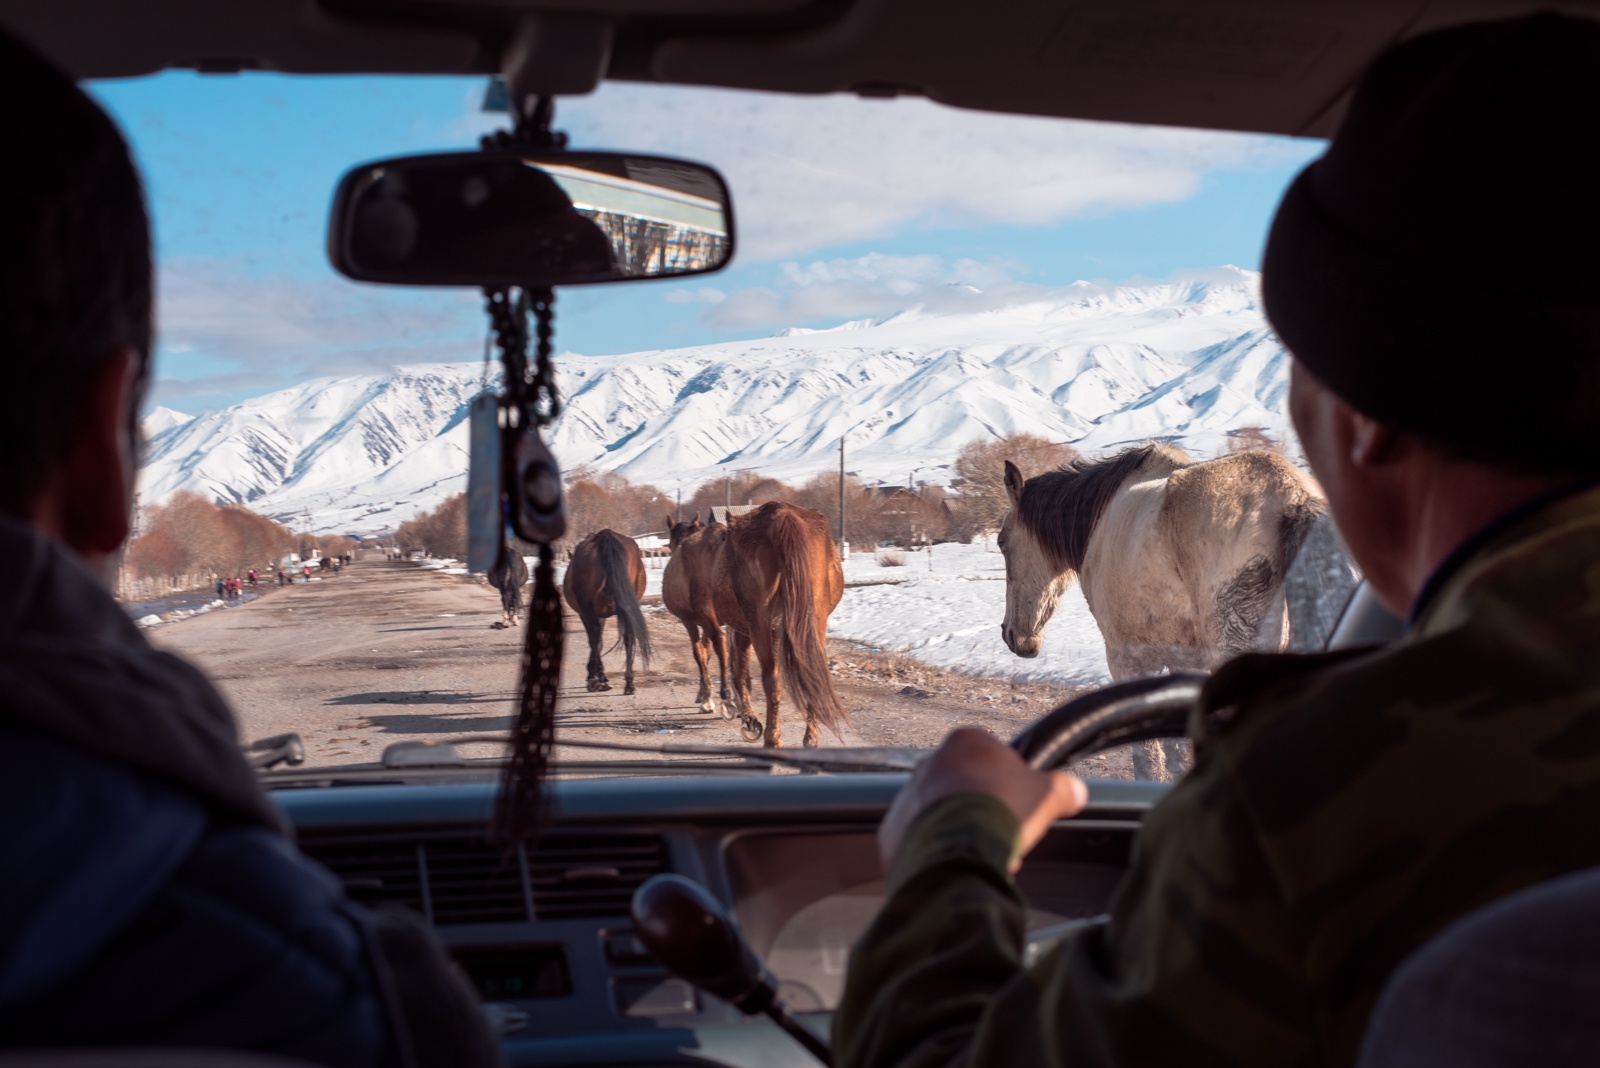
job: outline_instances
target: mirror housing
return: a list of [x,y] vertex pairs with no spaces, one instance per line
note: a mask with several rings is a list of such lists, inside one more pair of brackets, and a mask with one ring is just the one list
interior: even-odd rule
[[720,270],[731,258],[735,242],[730,195],[721,174],[704,164],[630,153],[498,148],[492,150],[399,157],[359,165],[345,174],[335,190],[328,235],[328,254],[334,268],[353,280],[399,285],[539,288],[685,276]]

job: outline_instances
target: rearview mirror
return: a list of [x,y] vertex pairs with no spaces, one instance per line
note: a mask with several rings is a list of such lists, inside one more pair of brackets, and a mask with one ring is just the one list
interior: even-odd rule
[[357,166],[342,178],[335,192],[328,237],[330,261],[339,272],[357,281],[428,286],[543,287],[683,276],[720,270],[731,258],[734,234],[727,184],[713,168],[692,162],[624,153],[498,149],[490,151],[400,157]]

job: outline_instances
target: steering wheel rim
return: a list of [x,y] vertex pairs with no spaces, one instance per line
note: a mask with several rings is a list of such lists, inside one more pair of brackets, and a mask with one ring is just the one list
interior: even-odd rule
[[1017,734],[1009,744],[1036,770],[1057,769],[1077,758],[1120,745],[1150,739],[1186,736],[1190,712],[1208,675],[1202,672],[1180,672],[1167,675],[1149,676],[1113,684],[1065,702]]

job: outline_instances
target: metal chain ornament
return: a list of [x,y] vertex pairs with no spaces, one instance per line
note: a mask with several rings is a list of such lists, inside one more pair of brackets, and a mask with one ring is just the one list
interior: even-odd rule
[[[537,835],[551,817],[543,786],[554,742],[555,709],[562,661],[563,629],[560,595],[554,579],[553,543],[565,533],[566,513],[559,468],[540,432],[560,415],[561,405],[551,360],[554,294],[549,290],[486,290],[487,306],[504,370],[504,389],[500,402],[501,499],[505,517],[517,537],[539,547],[519,672],[516,715],[510,738],[511,745],[491,827],[491,837],[505,849],[514,849]],[[530,311],[536,323],[534,365],[528,363]],[[500,552],[514,551],[503,538]]]

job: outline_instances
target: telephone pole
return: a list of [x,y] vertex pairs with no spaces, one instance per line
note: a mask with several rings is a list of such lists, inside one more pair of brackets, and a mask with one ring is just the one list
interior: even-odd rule
[[845,500],[845,436],[841,435],[839,446],[838,515],[839,513],[839,551],[842,560],[848,556],[848,543],[846,533]]
[[906,512],[908,519],[908,540],[907,545],[908,549],[912,547],[915,540],[915,519],[914,506],[912,498],[917,498],[915,487],[915,475],[918,469],[914,467],[909,474],[907,488]]

